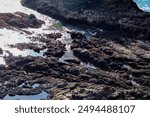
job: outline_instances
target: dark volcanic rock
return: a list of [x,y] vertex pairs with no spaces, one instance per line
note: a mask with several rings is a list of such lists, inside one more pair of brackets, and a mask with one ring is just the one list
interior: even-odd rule
[[140,10],[136,4],[136,3],[131,0],[122,0],[124,1],[116,0],[66,0],[22,0],[22,2],[21,2],[23,5],[36,10],[40,12],[66,22],[68,23],[83,24],[104,28],[111,30],[117,30],[122,32],[123,33],[127,33],[128,35],[132,35],[139,36],[139,33],[144,35],[144,37],[150,37],[150,15],[149,13],[145,13],[141,10]]
[[[47,71],[49,69],[48,65],[44,62],[40,61],[33,61],[35,62],[31,62],[25,65],[24,67],[25,71],[30,72],[38,72]],[[34,63],[36,62],[36,64]]]
[[51,40],[47,41],[47,46],[46,44],[47,50],[44,54],[44,55],[48,56],[61,57],[62,57],[65,52],[65,45],[63,44],[59,41],[52,41],[54,40],[50,41]]
[[0,16],[1,23],[2,27],[1,25],[0,27],[10,28],[10,26],[18,28],[29,28],[27,27],[33,28],[37,28],[41,27],[41,26],[43,23],[43,21],[39,20],[32,14],[28,15],[20,12],[16,12],[15,14],[7,13],[1,13]]
[[60,33],[53,33],[45,35],[49,38],[56,39],[63,37],[62,36],[62,34]]
[[[59,19],[72,23],[83,24],[87,24],[84,28],[85,34],[79,33],[79,31],[70,33],[73,41],[69,42],[71,49],[69,52],[73,52],[74,56],[68,58],[62,62],[59,58],[65,53],[64,57],[68,51],[65,47],[66,45],[57,40],[63,35],[58,33],[41,34],[31,37],[32,41],[39,41],[45,43],[39,46],[35,43],[10,45],[22,49],[31,49],[37,52],[42,52],[46,56],[37,57],[29,56],[25,57],[19,56],[14,56],[8,51],[9,56],[4,56],[7,66],[1,65],[0,68],[0,99],[5,99],[5,96],[10,95],[10,96],[21,95],[30,96],[40,94],[44,91],[49,94],[46,99],[72,99],[76,100],[87,99],[128,99],[128,100],[135,99],[150,99],[150,47],[149,33],[148,31],[150,26],[149,19],[150,21],[149,13],[145,13],[138,8],[135,3],[130,0],[77,0],[22,0],[22,3],[27,6],[41,12]],[[19,22],[25,19],[24,26],[27,23],[36,25],[36,18],[33,14],[27,15],[18,12],[15,16]],[[12,26],[7,23],[11,18],[6,17],[6,22],[4,17],[6,15],[13,16],[13,14],[0,15],[0,21],[3,20],[2,25],[0,22],[0,27],[4,25],[10,27]],[[19,20],[18,15],[24,19]],[[89,25],[96,26],[91,28]],[[87,35],[91,32],[91,36]]]
[[17,48],[21,50],[28,49],[30,49],[38,53],[40,53],[40,50],[42,50],[42,47],[39,47],[37,43],[18,43],[15,45],[10,45],[11,48]]
[[71,34],[70,34],[72,39],[81,39],[86,38],[85,35],[81,34],[83,33],[77,32],[71,32]]
[[3,51],[1,47],[0,50],[0,54],[3,54]]

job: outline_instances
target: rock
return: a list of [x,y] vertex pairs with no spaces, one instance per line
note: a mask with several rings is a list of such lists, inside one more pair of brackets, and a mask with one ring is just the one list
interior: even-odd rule
[[119,99],[123,99],[121,100],[125,99],[125,95],[123,91],[115,91],[115,92],[109,95],[108,98],[109,99],[114,100]]
[[106,61],[100,59],[102,58],[98,58],[94,57],[92,53],[86,49],[83,49],[83,50],[79,48],[77,49],[73,49],[74,55],[80,58],[81,59],[86,62],[89,62],[98,67],[105,70],[108,70],[108,66],[106,62]]
[[3,54],[3,51],[1,47],[0,50],[0,54]]
[[36,43],[20,43],[13,45],[9,45],[13,48],[17,48],[21,50],[28,49],[32,50],[38,53],[40,53],[40,52],[42,49],[42,47],[38,47],[40,46]]
[[14,91],[10,92],[7,94],[10,96],[15,96],[15,91],[13,92]]
[[33,48],[33,52],[34,51],[38,53],[40,53],[41,48],[37,47],[38,48]]
[[36,16],[34,14],[30,14],[28,17],[28,19],[33,20],[31,19],[36,19]]
[[7,13],[1,13],[0,18],[0,19],[4,21],[2,22],[7,24],[7,28],[11,28],[11,26],[17,28],[29,28],[27,27],[33,28],[37,28],[41,27],[41,26],[43,23],[43,21],[36,19],[36,17],[32,14],[28,15],[20,12],[16,12],[15,14]]
[[63,44],[59,41],[54,40],[50,40],[49,42],[48,40],[46,47],[47,45],[47,51],[43,54],[49,57],[55,56],[53,57],[59,57],[59,58],[63,56],[65,52],[66,48],[65,50],[65,45]]
[[75,56],[79,57],[85,61],[88,61],[90,57],[90,54],[88,50],[84,49],[83,50],[80,48],[76,49],[73,49],[73,52]]
[[143,57],[145,61],[150,62],[150,54],[145,54],[141,57]]
[[91,76],[86,74],[80,74],[80,78],[86,80],[92,79],[91,78]]
[[40,12],[60,20],[63,22],[66,22],[71,24],[82,25],[89,25],[111,30],[112,31],[116,31],[116,30],[122,33],[126,33],[129,35],[133,35],[138,36],[140,32],[140,34],[146,34],[145,37],[150,37],[149,20],[150,14],[148,13],[144,13],[142,10],[141,11],[133,0],[124,0],[123,2],[116,0],[104,0],[98,1],[100,0],[81,0],[83,1],[77,0],[59,0],[55,1],[51,0],[39,0],[33,1],[27,0],[23,0],[21,1],[22,5],[23,5],[36,10]]
[[107,62],[106,62],[102,60],[97,62],[94,64],[104,70],[108,70],[109,68],[107,64]]
[[32,87],[28,85],[24,84],[22,87],[22,88],[27,89],[31,89]]
[[79,72],[80,73],[78,69],[74,67],[70,67],[68,68],[67,68],[69,73],[70,73],[77,76],[78,74],[79,76]]
[[46,63],[38,60],[34,62],[31,62],[25,65],[23,69],[28,72],[41,72],[48,71],[49,67]]
[[2,70],[6,69],[6,65],[0,65],[0,70]]
[[41,93],[43,91],[40,89],[35,88],[33,89],[26,89],[18,88],[17,90],[16,88],[15,94],[18,95],[36,95]]
[[68,85],[66,84],[68,83],[64,82],[59,84],[56,86],[59,88],[64,88]]
[[77,64],[79,65],[80,63],[80,61],[76,59],[68,59],[64,61],[67,61],[65,62]]
[[47,52],[44,53],[44,55],[48,56],[52,56],[59,57],[59,58],[63,56],[64,54],[64,52],[62,51],[51,51],[51,49],[48,49]]
[[24,83],[25,81],[24,77],[22,80],[21,78],[17,80],[16,83],[18,86]]
[[[70,33],[73,41],[69,42],[71,49],[76,57],[71,59],[69,58],[63,63],[59,61],[59,57],[62,57],[66,50],[65,45],[56,38],[61,38],[62,34],[58,33],[47,34],[31,37],[32,41],[38,41],[45,44],[40,48],[38,44],[30,43],[26,44],[24,43],[15,45],[11,45],[11,47],[16,47],[22,50],[25,49],[31,49],[37,52],[44,50],[45,56],[34,57],[30,56],[25,57],[21,56],[13,56],[10,52],[6,52],[10,55],[3,57],[6,61],[7,66],[0,66],[0,99],[3,99],[7,94],[12,96],[17,95],[28,96],[32,98],[32,95],[40,94],[44,91],[49,95],[47,99],[70,99],[68,100],[77,99],[87,100],[116,99],[116,100],[123,99],[131,100],[132,99],[150,99],[150,60],[149,49],[150,41],[148,40],[149,30],[149,13],[146,13],[138,9],[135,3],[131,0],[126,0],[122,1],[118,0],[68,0],[46,0],[22,0],[22,3],[27,4],[31,7],[39,11],[48,15],[52,15],[61,20],[66,21],[71,24],[77,25],[75,27],[85,31],[86,36],[78,31],[74,31]],[[11,14],[0,14],[0,27],[13,27],[8,22],[11,18],[16,20],[15,23],[23,23],[24,26],[30,26],[34,25],[38,26],[38,20],[33,13],[29,15],[18,12],[17,15]],[[63,3],[71,3],[57,8],[59,1]],[[18,31],[20,28],[13,25]],[[77,27],[80,25],[84,25],[84,27]],[[74,25],[71,25],[73,29]]]
[[12,83],[8,81],[7,80],[4,84],[5,86],[9,88],[13,88],[16,87],[16,84]]
[[60,33],[53,33],[45,35],[49,38],[56,39],[63,37],[62,36],[62,34]]
[[45,84],[49,81],[45,78],[39,78],[35,80],[35,83],[41,84]]
[[83,34],[79,32],[71,32],[71,34],[70,34],[72,39],[86,39],[86,36]]
[[26,28],[25,24],[22,22],[21,22],[14,18],[15,19],[10,19],[7,23],[12,26],[22,28]]
[[110,66],[111,68],[115,70],[120,69],[120,65],[119,64],[114,62],[115,63],[111,63]]

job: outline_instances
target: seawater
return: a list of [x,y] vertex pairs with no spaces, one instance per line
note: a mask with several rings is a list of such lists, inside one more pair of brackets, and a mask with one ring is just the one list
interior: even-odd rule
[[145,11],[150,12],[150,0],[134,0],[137,4],[139,8]]
[[44,35],[44,34],[55,33],[59,32],[63,34],[62,38],[66,38],[66,36],[68,36],[65,28],[63,26],[63,30],[58,30],[50,29],[50,25],[51,27],[56,21],[56,20],[49,17],[45,15],[39,13],[33,10],[22,6],[20,2],[20,0],[0,0],[0,13],[9,13],[22,12],[26,14],[33,14],[39,19],[45,22],[46,23],[41,26],[43,27],[37,28],[25,28],[24,30],[33,33],[30,36],[21,31],[16,29],[14,30],[4,29],[6,28],[0,29],[0,47],[4,52],[4,54],[2,55],[0,55],[0,64],[6,65],[4,58],[4,56],[6,56],[8,51],[14,56],[20,56],[18,55],[25,56],[29,56],[27,55],[34,56],[42,56],[43,52],[43,51],[39,53],[32,51],[34,50],[27,49],[21,50],[16,48],[12,48],[8,45],[15,45],[19,43],[29,43],[31,42],[36,44],[37,42],[39,45],[43,45],[43,43],[37,41],[33,42],[33,41],[29,39],[33,37],[38,37],[39,34]]

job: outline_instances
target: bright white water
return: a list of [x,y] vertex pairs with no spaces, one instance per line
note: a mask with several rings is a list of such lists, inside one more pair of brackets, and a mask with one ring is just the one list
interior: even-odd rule
[[[6,29],[0,29],[0,49],[1,47],[4,51],[4,54],[2,55],[0,55],[0,64],[5,64],[4,58],[2,57],[6,56],[8,51],[14,56],[22,55],[23,56],[29,56],[27,55],[36,56],[42,56],[42,53],[37,53],[32,50],[28,49],[22,50],[20,50],[16,48],[11,48],[7,45],[21,43],[27,43],[31,42],[33,43],[29,38],[29,37],[36,36],[39,34],[49,34],[51,32],[62,32],[63,30],[63,37],[61,38],[66,38],[66,36],[68,36],[66,31],[64,29],[60,31],[61,30],[53,30],[55,29],[50,30],[50,26],[53,25],[54,22],[56,22],[55,20],[49,17],[39,13],[35,11],[28,8],[22,6],[20,2],[20,0],[0,0],[0,13],[9,13],[22,12],[28,14],[33,14],[39,19],[45,22],[46,23],[42,25],[42,27],[37,29],[33,28],[24,29],[24,30],[29,31],[33,34],[29,36],[28,35],[16,29],[15,31],[10,30]],[[40,42],[36,42],[34,43],[38,43]]]
[[[33,14],[39,19],[44,21],[46,23],[44,24],[43,24],[41,28],[36,29],[32,28],[25,29],[23,30],[29,31],[32,33],[34,33],[30,36],[20,31],[15,31],[4,29],[0,29],[0,40],[1,38],[0,47],[5,51],[9,51],[11,53],[15,56],[21,55],[24,56],[30,55],[35,56],[42,56],[42,53],[37,53],[32,50],[27,49],[23,50],[23,51],[16,48],[11,48],[7,45],[13,44],[22,43],[28,43],[32,41],[28,38],[32,36],[37,36],[39,34],[43,34],[56,33],[60,32],[62,35],[63,33],[62,38],[58,39],[60,41],[65,44],[66,44],[66,51],[63,57],[60,58],[61,63],[62,62],[65,62],[65,60],[70,59],[77,59],[73,54],[70,47],[71,45],[72,39],[70,39],[70,34],[66,33],[70,30],[65,27],[64,26],[62,30],[50,29],[50,28],[56,21],[53,19],[49,17],[39,13],[33,10],[22,6],[20,2],[20,0],[1,0],[0,3],[0,13],[9,13],[22,12],[28,14]],[[5,62],[3,58],[4,56],[9,55],[5,52],[4,53],[4,54],[0,56],[0,64],[5,64]],[[83,67],[87,67],[90,65],[86,65],[86,63],[82,63],[81,66]],[[81,32],[81,31],[77,29],[77,30]]]
[[139,7],[140,8],[145,11],[150,12],[150,0],[134,0],[137,4]]
[[[71,37],[68,35],[65,27],[64,26],[62,30],[56,30],[52,29],[51,31],[50,26],[55,22],[56,22],[55,20],[49,17],[39,13],[35,11],[28,8],[24,7],[20,4],[20,0],[0,0],[0,13],[7,13],[22,12],[28,14],[35,14],[35,15],[37,18],[42,20],[45,21],[45,25],[44,23],[41,28],[35,29],[31,28],[25,29],[23,29],[29,31],[33,34],[30,36],[35,36],[39,34],[46,34],[52,32],[61,32],[63,35],[61,39],[59,40],[68,45],[66,46],[67,48],[68,46],[66,53],[62,58],[62,60],[69,58],[69,57],[72,58],[74,57],[72,51],[70,51],[70,43],[68,44],[68,40],[67,39],[69,39],[69,41],[72,41],[69,38]],[[43,54],[41,53],[37,53],[32,50],[27,49],[23,50],[20,50],[16,48],[11,48],[7,45],[21,43],[27,43],[31,42],[28,35],[22,32],[17,30],[15,31],[4,29],[0,29],[0,49],[1,47],[4,51],[3,55],[0,55],[0,64],[5,64],[5,61],[3,57],[8,55],[8,51],[14,55],[15,56],[21,55],[24,56],[30,55],[35,56],[40,56]],[[149,11],[150,13],[150,0],[134,0],[138,5],[140,8],[146,11]],[[65,42],[66,40],[67,42]],[[36,41],[35,43],[37,43]]]

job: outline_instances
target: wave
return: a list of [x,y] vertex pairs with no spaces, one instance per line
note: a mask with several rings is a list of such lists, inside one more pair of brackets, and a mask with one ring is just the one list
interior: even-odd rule
[[134,0],[137,4],[139,8],[145,11],[150,12],[150,0]]

